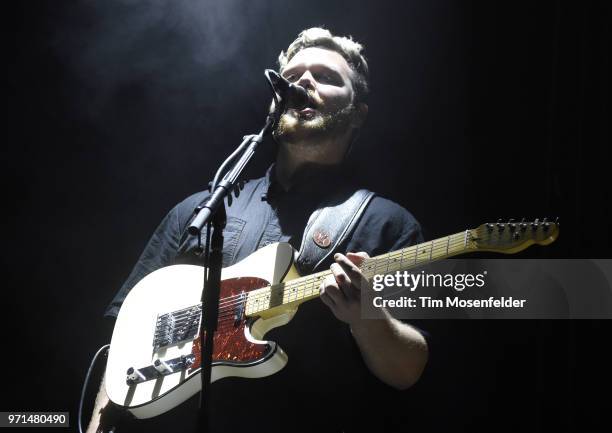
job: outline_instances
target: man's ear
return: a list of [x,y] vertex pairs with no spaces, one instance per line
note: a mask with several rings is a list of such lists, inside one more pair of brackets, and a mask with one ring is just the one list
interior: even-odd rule
[[357,140],[360,134],[362,125],[363,125],[367,117],[368,111],[368,105],[361,102],[356,104],[355,109],[355,113],[351,122],[352,131],[349,143],[345,155],[345,159],[352,151],[354,144]]
[[352,126],[356,128],[361,128],[363,124],[364,124],[367,117],[368,111],[368,105],[362,102],[360,102],[356,104],[356,114],[353,119]]

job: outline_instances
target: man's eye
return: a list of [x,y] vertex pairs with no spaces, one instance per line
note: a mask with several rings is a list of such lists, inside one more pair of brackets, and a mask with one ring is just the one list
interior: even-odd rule
[[328,83],[332,84],[334,81],[334,79],[331,74],[321,73],[316,77],[317,81],[324,83]]

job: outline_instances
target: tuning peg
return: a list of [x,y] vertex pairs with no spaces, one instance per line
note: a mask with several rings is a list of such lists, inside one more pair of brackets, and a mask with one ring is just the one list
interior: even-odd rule
[[514,232],[516,228],[516,224],[514,223],[514,219],[510,218],[512,219],[509,219],[508,224],[509,227],[511,232]]
[[550,223],[548,222],[546,217],[545,217],[542,222],[543,227],[544,231],[547,231],[549,228],[550,227]]
[[527,223],[525,223],[525,218],[523,217],[520,224],[520,227],[522,231],[525,231],[527,227]]
[[558,227],[560,225],[559,221],[559,217],[556,217],[554,224]]
[[487,231],[491,232],[491,230],[492,232],[495,226],[493,223],[487,223],[486,225]]
[[532,230],[536,230],[539,224],[539,220],[537,217],[533,223],[531,223],[532,229]]
[[513,237],[516,241],[517,240],[520,238],[520,234],[517,230],[516,232],[514,232]]
[[504,231],[505,227],[504,223],[502,223],[502,219],[500,217],[497,222],[497,226],[499,231],[502,232]]

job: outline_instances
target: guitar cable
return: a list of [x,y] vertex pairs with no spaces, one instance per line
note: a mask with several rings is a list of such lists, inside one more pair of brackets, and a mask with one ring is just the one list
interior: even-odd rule
[[99,349],[94,356],[85,377],[80,399],[78,413],[78,424],[79,432],[83,433],[82,424],[82,413],[84,400],[87,387],[94,366],[97,360],[100,355],[104,350],[108,351],[110,344],[106,344]]

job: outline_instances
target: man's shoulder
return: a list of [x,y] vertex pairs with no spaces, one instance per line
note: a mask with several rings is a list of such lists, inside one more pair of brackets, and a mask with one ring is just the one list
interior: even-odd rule
[[365,216],[369,218],[380,222],[395,223],[402,225],[419,226],[418,222],[411,212],[399,204],[385,197],[375,194],[367,208]]
[[375,195],[367,207],[354,233],[348,250],[365,251],[372,255],[383,253],[421,242],[423,238],[421,227],[416,218],[405,208],[399,204],[385,197]]

